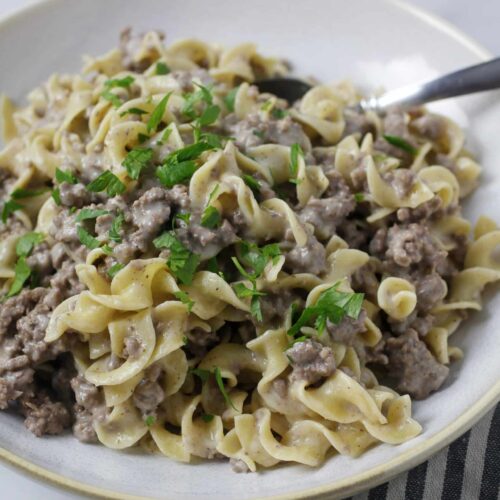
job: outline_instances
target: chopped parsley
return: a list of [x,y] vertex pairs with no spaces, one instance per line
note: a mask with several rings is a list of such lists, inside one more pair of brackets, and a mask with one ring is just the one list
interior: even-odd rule
[[176,291],[178,292],[174,292],[174,296],[187,306],[188,312],[192,312],[191,311],[195,303],[194,302],[189,296],[186,292],[182,291]]
[[303,153],[302,149],[298,143],[294,143],[291,147],[290,152],[290,166],[289,164],[290,174],[291,178],[296,181],[297,180],[299,155],[304,157],[304,153]]
[[364,193],[359,192],[354,194],[354,200],[358,203],[363,202],[365,200],[364,195]]
[[108,170],[101,174],[90,183],[86,187],[87,191],[96,192],[106,191],[109,196],[115,196],[124,192],[126,188],[120,179],[114,174]]
[[47,192],[47,191],[51,191],[49,187],[38,188],[40,189],[31,190],[20,188],[19,188],[15,190],[11,193],[11,198],[14,199],[23,199],[27,198],[36,197]]
[[207,382],[211,374],[212,373],[208,370],[199,368],[193,368],[189,370],[192,374],[198,377],[199,377],[203,384]]
[[130,75],[120,79],[111,79],[107,80],[104,84],[106,88],[110,89],[111,88],[119,87],[123,88],[127,88],[133,83],[135,79],[131,76]]
[[231,89],[226,95],[223,100],[227,108],[230,112],[234,112],[235,100],[239,87],[234,87],[236,88]]
[[140,108],[132,107],[120,113],[120,117],[126,116],[128,114],[132,114],[140,116],[147,113],[148,112]]
[[139,143],[140,144],[142,144],[151,138],[147,135],[142,133],[138,133],[137,139]]
[[51,195],[56,205],[60,206],[61,205],[60,190],[59,188],[55,188],[54,190],[53,188]]
[[221,372],[219,367],[215,367],[214,370],[214,374],[217,385],[219,389],[222,394],[227,405],[232,407],[235,411],[238,411],[236,407],[234,405],[224,385],[224,382],[222,377]]
[[172,228],[176,227],[175,226],[175,221],[178,220],[182,221],[183,222],[187,225],[190,221],[191,215],[190,213],[178,213],[173,217],[172,222]]
[[111,225],[111,227],[108,233],[109,239],[114,242],[119,243],[123,240],[120,234],[120,231],[124,221],[124,217],[123,213],[119,213],[114,219]]
[[416,148],[409,143],[403,138],[398,136],[384,134],[383,136],[386,141],[393,146],[394,146],[411,154],[412,155],[416,155],[418,151]]
[[153,241],[154,246],[159,249],[165,248],[169,250],[170,254],[167,260],[167,264],[172,274],[184,284],[191,284],[196,270],[200,261],[199,256],[188,250],[177,238],[174,231],[169,231],[164,233]]
[[15,273],[14,279],[7,294],[7,298],[17,295],[21,290],[31,274],[31,270],[26,261],[26,256],[21,256],[17,261],[14,269]]
[[148,133],[155,132],[157,129],[163,118],[167,104],[172,92],[169,92],[164,96],[155,108],[152,113],[147,123],[147,129]]
[[22,205],[18,203],[13,200],[9,200],[4,203],[2,210],[1,218],[4,225],[7,221],[10,215],[14,213],[16,211],[22,208]]
[[148,415],[144,420],[147,427],[150,427],[155,424],[156,420],[154,416],[152,415]]
[[221,216],[219,212],[216,208],[212,206],[208,206],[203,212],[201,219],[201,225],[206,228],[213,229],[219,226],[221,222]]
[[100,216],[109,214],[110,212],[107,210],[102,209],[98,209],[82,208],[76,217],[76,222],[80,222],[84,220],[95,219]]
[[327,319],[335,324],[340,323],[345,316],[355,319],[359,318],[364,298],[364,293],[343,292],[338,290],[338,282],[321,293],[316,303],[312,306],[305,308],[288,331],[288,334],[294,336],[299,333],[302,327],[307,325],[314,321],[314,326],[320,335],[325,330]]
[[58,168],[56,168],[55,176],[57,183],[61,183],[65,182],[69,184],[77,184],[78,180],[74,174],[70,171],[64,171]]
[[173,152],[167,156],[162,165],[156,169],[156,175],[162,184],[166,187],[170,188],[177,184],[182,183],[190,179],[198,167],[194,161],[205,151],[213,149],[213,146],[206,142],[201,141],[185,147]]
[[27,257],[31,252],[35,245],[36,245],[44,240],[44,236],[42,233],[34,232],[30,232],[25,234],[17,241],[16,248],[16,252],[17,256],[22,257]]
[[149,148],[134,148],[128,153],[123,162],[122,165],[126,170],[130,178],[134,180],[138,179],[142,170],[146,167],[153,157],[153,150]]
[[242,177],[246,185],[252,190],[254,194],[256,194],[260,193],[261,186],[259,182],[253,177],[245,173]]
[[92,250],[98,248],[100,244],[99,240],[93,236],[82,226],[78,224],[77,229],[77,235],[81,243],[88,248]]
[[207,270],[216,274],[218,274],[220,271],[217,261],[216,256],[212,257],[206,261],[206,268]]
[[214,415],[210,414],[203,413],[201,416],[201,418],[205,423],[209,423],[210,422],[214,419]]
[[199,89],[191,93],[185,94],[185,102],[183,107],[181,111],[182,114],[193,120],[197,119],[197,114],[195,108],[198,104],[203,102],[210,106],[213,104],[213,98],[210,89],[194,82],[192,83],[197,86]]
[[271,112],[271,115],[276,119],[283,119],[289,113],[285,110],[280,108],[273,108]]
[[106,90],[101,93],[101,96],[106,100],[110,102],[113,106],[117,108],[121,106],[123,103],[119,96],[109,90]]
[[107,272],[108,275],[112,278],[122,269],[124,268],[124,265],[120,263],[116,263],[110,267]]
[[254,135],[260,138],[260,139],[264,139],[264,132],[260,130],[256,129],[253,129],[252,131],[253,135]]
[[155,71],[156,75],[165,75],[170,73],[171,71],[169,67],[166,63],[160,61],[156,63]]

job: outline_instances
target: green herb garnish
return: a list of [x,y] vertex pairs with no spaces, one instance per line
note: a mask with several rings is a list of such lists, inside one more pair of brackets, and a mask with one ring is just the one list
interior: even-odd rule
[[152,113],[148,121],[147,125],[147,129],[148,133],[155,132],[157,129],[163,118],[167,104],[172,92],[170,92],[164,96],[155,108]]
[[167,264],[172,274],[180,280],[184,284],[191,284],[195,272],[200,260],[199,256],[193,253],[182,244],[177,238],[174,231],[170,231],[164,233],[153,241],[154,246],[159,249],[164,248],[169,250],[170,254],[167,260]]
[[194,368],[189,370],[192,374],[198,377],[199,377],[203,384],[206,383],[211,374],[212,373],[208,370],[199,368]]
[[204,422],[208,423],[212,421],[214,419],[214,415],[210,414],[203,413],[201,416],[201,418]]
[[17,261],[14,269],[15,273],[14,281],[13,281],[7,294],[7,298],[17,295],[21,290],[31,274],[31,270],[26,261],[26,257],[22,255]]
[[34,232],[30,232],[25,234],[17,241],[16,246],[16,252],[17,256],[22,257],[28,257],[34,247],[34,246],[38,244],[44,240],[44,236],[42,233]]
[[21,188],[14,190],[11,194],[11,198],[16,200],[20,199],[24,199],[34,197],[36,197],[47,192],[51,190],[49,187],[38,188],[40,189],[30,190]]
[[383,137],[388,143],[413,155],[417,154],[418,150],[403,138],[398,136],[384,134]]
[[180,291],[176,291],[178,292],[174,292],[174,296],[187,306],[188,312],[192,312],[191,311],[195,303],[194,302],[189,296],[186,292]]
[[192,83],[197,86],[199,90],[185,95],[185,102],[181,112],[183,114],[192,120],[194,120],[198,117],[195,111],[195,106],[199,103],[204,102],[210,107],[213,103],[213,98],[210,89],[194,82]]
[[73,185],[78,183],[78,180],[74,174],[70,171],[64,171],[58,168],[56,168],[55,176],[57,183],[61,183],[65,182],[69,184],[73,184]]
[[280,108],[273,108],[271,112],[271,115],[276,119],[283,119],[288,113],[287,111]]
[[150,415],[146,417],[145,420],[144,420],[147,427],[150,427],[155,424],[156,420],[154,416],[152,415]]
[[314,320],[314,326],[320,335],[325,329],[327,320],[335,324],[340,323],[345,316],[355,319],[359,318],[364,298],[364,293],[343,292],[338,290],[338,282],[331,287],[321,293],[315,305],[305,308],[298,319],[288,331],[288,335],[295,335],[300,332],[300,329]]
[[218,387],[223,396],[225,401],[227,405],[232,407],[235,411],[238,411],[236,407],[234,405],[224,385],[224,382],[222,377],[221,372],[219,367],[215,367],[214,370],[215,379]]
[[97,248],[101,245],[98,239],[93,236],[82,226],[78,224],[77,229],[77,234],[80,241],[83,245],[92,250]]
[[216,208],[212,206],[208,206],[203,212],[201,219],[201,225],[206,228],[213,229],[219,226],[221,222],[221,216],[219,212]]
[[82,208],[76,217],[76,222],[80,222],[84,220],[95,219],[100,216],[102,215],[106,215],[110,213],[108,210],[100,209],[98,209]]
[[106,90],[101,93],[102,97],[106,100],[110,102],[115,108],[119,108],[123,103],[119,96],[109,90]]
[[259,194],[260,192],[261,187],[259,181],[258,181],[253,177],[245,173],[242,177],[246,185],[252,190],[254,194]]
[[111,227],[108,233],[109,239],[119,244],[122,240],[120,233],[121,228],[124,221],[124,217],[123,213],[119,213],[114,219],[111,225]]
[[360,193],[355,193],[354,196],[354,200],[358,203],[363,202],[365,198],[364,197],[364,193]]
[[116,263],[110,267],[107,272],[108,275],[112,278],[122,269],[124,268],[124,265],[120,263]]
[[86,187],[87,191],[96,192],[106,191],[109,196],[115,196],[124,192],[126,188],[120,179],[114,174],[108,170],[101,174],[90,183]]
[[107,80],[104,84],[106,88],[114,88],[116,87],[127,88],[133,83],[135,79],[131,76],[130,75],[120,79],[111,79]]
[[134,148],[128,153],[123,162],[122,165],[126,170],[130,178],[134,180],[138,179],[142,170],[146,167],[153,157],[153,150],[149,148]]
[[4,224],[6,223],[9,216],[19,209],[23,208],[21,204],[18,203],[13,200],[8,200],[3,205],[1,217]]
[[235,99],[238,91],[240,87],[236,87],[232,89],[231,89],[223,99],[225,104],[227,108],[230,112],[234,112]]
[[166,63],[160,61],[158,62],[157,62],[155,71],[156,75],[165,75],[171,72],[170,68],[169,67]]
[[295,180],[297,179],[298,171],[298,167],[299,155],[303,157],[304,155],[302,149],[298,143],[294,143],[291,147],[290,152],[290,166],[289,164],[290,174],[291,178]]
[[133,114],[138,116],[142,116],[143,114],[147,114],[147,111],[144,110],[139,108],[133,107],[132,107],[120,113],[120,117],[126,116],[128,114]]

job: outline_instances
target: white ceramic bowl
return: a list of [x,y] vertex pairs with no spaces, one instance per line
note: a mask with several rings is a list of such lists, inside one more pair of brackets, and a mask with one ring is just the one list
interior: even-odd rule
[[[426,78],[477,62],[489,56],[485,51],[448,25],[420,11],[397,2],[377,0],[313,0],[298,2],[287,0],[216,0],[203,2],[195,0],[51,0],[0,23],[0,89],[17,100],[52,73],[79,70],[82,53],[100,54],[115,46],[120,30],[129,24],[139,31],[158,27],[165,31],[169,40],[191,36],[227,44],[243,41],[256,41],[263,52],[290,58],[298,74],[313,75],[327,81],[348,77],[367,88],[383,85],[388,88]],[[148,456],[138,451],[118,452],[103,447],[82,444],[70,436],[37,439],[24,428],[21,420],[7,413],[0,413],[0,456],[44,478],[65,486],[108,497],[139,496],[180,500],[228,498],[311,498],[343,496],[377,484],[421,462],[467,429],[498,400],[500,393],[500,345],[498,331],[500,316],[500,296],[490,293],[484,309],[465,324],[452,340],[465,350],[465,360],[452,366],[452,375],[444,388],[424,401],[414,404],[414,413],[425,429],[419,437],[400,446],[378,446],[357,459],[335,456],[318,469],[287,465],[256,474],[234,474],[226,463],[179,464],[158,456]],[[439,104],[435,106],[467,128],[469,146],[479,157],[484,167],[483,184],[467,203],[467,214],[475,220],[482,212],[494,217],[499,206],[500,178],[497,146],[500,135],[500,94],[491,93]]]

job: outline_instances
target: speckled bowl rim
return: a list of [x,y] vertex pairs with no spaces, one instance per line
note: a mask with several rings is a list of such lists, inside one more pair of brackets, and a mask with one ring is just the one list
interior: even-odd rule
[[[477,402],[447,427],[413,448],[381,465],[376,466],[364,472],[333,483],[286,494],[261,498],[266,500],[329,499],[349,496],[382,483],[409,469],[418,465],[468,430],[500,400],[500,381],[498,381]],[[67,490],[95,497],[114,499],[146,500],[151,498],[125,494],[88,485],[62,476],[30,462],[1,447],[0,448],[0,459],[13,466],[31,475],[35,479],[40,479]],[[472,52],[482,61],[493,57],[491,53],[470,37],[447,21],[418,7],[408,4],[403,0],[381,0],[408,12],[457,41]],[[22,17],[35,14],[40,9],[44,9],[48,4],[55,3],[61,0],[43,0],[38,3],[23,9],[0,20],[0,29]]]

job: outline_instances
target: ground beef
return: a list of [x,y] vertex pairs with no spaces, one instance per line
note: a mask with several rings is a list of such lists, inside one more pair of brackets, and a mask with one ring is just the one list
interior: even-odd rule
[[354,345],[356,338],[356,334],[366,330],[365,323],[366,316],[366,311],[363,309],[360,313],[357,319],[355,319],[345,316],[340,323],[336,324],[331,323],[328,319],[327,324],[327,330],[330,336],[333,341],[348,345]]
[[70,208],[72,207],[81,208],[89,204],[96,199],[96,195],[87,190],[84,184],[80,183],[75,184],[71,184],[64,182],[59,185],[59,193],[62,206]]
[[413,264],[435,268],[440,262],[446,258],[446,252],[440,249],[435,241],[430,234],[426,226],[419,224],[413,223],[405,226],[394,225],[388,230],[386,244],[387,246],[386,257],[393,260],[396,264],[402,267],[407,267]]
[[417,297],[417,307],[419,311],[428,311],[445,298],[447,291],[447,286],[445,282],[438,273],[433,272],[428,274],[420,275],[412,280],[415,285]]
[[25,369],[14,371],[8,371],[0,376],[0,409],[4,410],[8,407],[10,403],[18,399],[31,388],[34,377],[34,370],[30,368],[23,368]]
[[149,415],[153,414],[158,406],[163,400],[165,397],[164,391],[158,382],[153,380],[143,379],[137,386],[134,391],[132,399],[135,406],[141,411],[143,415]]
[[389,172],[383,175],[384,180],[393,187],[398,197],[402,199],[409,195],[412,189],[416,176],[411,170],[401,168]]
[[435,318],[432,314],[419,315],[418,310],[414,310],[409,316],[402,321],[398,321],[392,318],[388,317],[388,322],[390,326],[392,333],[396,335],[400,335],[404,333],[410,328],[416,331],[420,337],[424,337],[429,331],[433,327]]
[[398,221],[405,223],[424,221],[431,218],[440,217],[443,215],[442,202],[440,196],[434,196],[434,197],[414,208],[403,207],[397,210],[397,217]]
[[203,357],[211,347],[215,346],[219,339],[217,332],[211,330],[207,332],[203,329],[199,328],[195,328],[186,333],[187,343],[185,347],[188,352],[195,357]]
[[40,283],[45,284],[45,278],[55,270],[52,264],[52,259],[51,250],[49,246],[46,242],[42,242],[34,248],[30,256],[25,260],[30,269],[35,272]]
[[399,337],[395,338],[389,338],[386,343],[386,352],[389,358],[389,372],[391,376],[397,379],[397,387],[400,392],[409,394],[416,399],[424,399],[432,392],[438,389],[443,383],[447,377],[450,369],[436,360],[423,341],[419,340],[417,332],[411,329]]
[[365,114],[352,109],[346,108],[344,111],[345,126],[343,136],[344,137],[354,134],[358,134],[362,137],[368,133],[376,134],[376,130],[374,125],[372,121],[367,118]]
[[55,402],[50,399],[48,395],[43,393],[33,397],[25,398],[21,399],[21,410],[25,417],[25,426],[34,434],[39,437],[45,434],[58,434],[62,433],[64,429],[70,426],[72,419],[68,409],[60,402]]
[[351,276],[351,285],[354,290],[364,292],[369,299],[376,302],[376,298],[379,286],[379,280],[377,276],[377,265],[372,259],[363,266],[354,272]]
[[293,121],[289,115],[279,120],[271,119],[263,119],[258,113],[250,114],[243,120],[238,120],[235,115],[230,115],[226,118],[224,126],[226,132],[229,136],[234,137],[236,146],[244,150],[263,144],[273,143],[288,146],[298,143],[304,152],[311,151],[311,144],[309,138],[304,132],[301,126]]
[[332,375],[335,370],[335,360],[331,349],[314,340],[307,340],[303,342],[298,342],[286,351],[287,356],[289,359],[293,369],[291,376],[291,380],[305,380],[309,385],[317,382],[323,378]]
[[280,327],[283,323],[286,315],[292,303],[296,302],[300,303],[301,299],[291,290],[281,290],[275,293],[271,292],[267,292],[266,295],[260,298],[260,303],[263,320],[262,322],[267,325],[271,325],[275,327]]
[[285,252],[285,268],[292,273],[310,273],[318,275],[325,271],[326,267],[326,251],[324,246],[317,240],[315,236],[310,235],[307,242],[304,246],[295,246],[292,250]]
[[412,121],[410,125],[411,130],[431,141],[440,141],[446,134],[447,127],[445,119],[438,115],[426,113],[422,116]]
[[189,226],[177,229],[176,232],[178,239],[192,252],[201,256],[202,261],[208,259],[218,254],[221,250],[237,241],[238,237],[234,227],[228,220],[224,220],[220,227],[212,229],[204,227],[195,220],[190,222]]
[[355,200],[343,178],[336,171],[328,172],[330,185],[326,193],[327,198],[311,198],[299,212],[299,217],[302,222],[311,224],[314,228],[316,236],[321,239],[328,239],[335,233],[336,229],[355,208],[356,204]]

